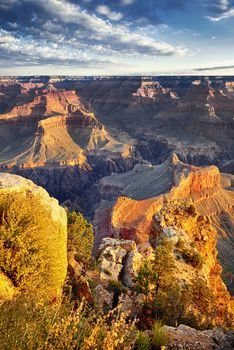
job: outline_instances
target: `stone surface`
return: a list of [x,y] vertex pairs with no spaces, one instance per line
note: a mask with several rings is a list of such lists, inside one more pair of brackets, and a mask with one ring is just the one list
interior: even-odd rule
[[230,350],[234,349],[234,331],[231,331],[226,334],[222,340],[221,350]]
[[0,270],[0,304],[3,302],[10,300],[16,295],[17,291],[17,290],[14,286],[10,279],[5,276]]
[[177,328],[166,326],[164,326],[165,331],[168,333],[170,341],[167,347],[168,350],[199,350],[197,349],[206,350],[219,350],[221,345],[218,345],[212,337],[212,335],[209,335],[204,332],[194,329],[184,325],[181,325]]
[[128,240],[121,240],[110,238],[104,238],[99,248],[99,260],[100,279],[103,281],[119,281],[128,287],[133,287],[133,281],[136,276],[139,269],[144,260],[143,256],[138,252],[135,242]]
[[[157,166],[138,166],[131,171],[124,174],[116,174],[102,179],[101,181],[106,184],[105,190],[107,193],[111,183],[121,183],[122,189],[118,194],[117,200],[113,202],[112,210],[107,213],[112,217],[104,222],[109,222],[109,226],[101,227],[97,227],[96,231],[98,237],[99,231],[106,232],[106,236],[116,236],[121,238],[134,240],[137,244],[147,241],[152,227],[152,218],[162,207],[164,202],[171,201],[177,199],[186,199],[191,198],[201,206],[201,202],[207,200],[208,196],[213,197],[217,192],[221,191],[220,182],[220,175],[218,169],[215,167],[199,168],[187,165],[177,159],[175,162],[175,156],[173,156],[164,163]],[[101,209],[98,209],[98,215],[101,216]],[[105,206],[103,209],[103,215],[105,215]]]
[[95,305],[101,309],[102,310],[106,309],[104,308],[110,308],[111,310],[113,303],[113,297],[114,293],[112,292],[108,292],[102,285],[98,285],[95,289]]
[[115,247],[106,247],[102,252],[100,255],[99,259],[100,275],[101,280],[105,281],[108,280],[113,280],[117,281],[121,272],[123,268],[123,260],[127,253],[128,252],[124,249],[118,246],[113,246]]
[[141,266],[145,260],[141,254],[137,251],[133,250],[135,251],[130,251],[127,255],[125,260],[124,263],[122,274],[122,282],[128,287],[133,287],[135,277],[136,277],[139,270]]
[[174,327],[164,326],[165,331],[169,334],[169,343],[166,348],[169,350],[211,350],[230,350],[234,348],[234,331],[225,331],[220,328],[209,329],[211,330],[200,331],[182,324],[176,328]]

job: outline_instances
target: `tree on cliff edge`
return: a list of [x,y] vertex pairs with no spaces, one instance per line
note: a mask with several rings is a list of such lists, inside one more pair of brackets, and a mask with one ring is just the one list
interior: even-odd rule
[[68,250],[75,252],[75,257],[77,261],[86,264],[90,261],[92,254],[93,245],[94,239],[93,229],[92,225],[88,223],[81,213],[77,213],[73,211],[72,213],[68,213]]

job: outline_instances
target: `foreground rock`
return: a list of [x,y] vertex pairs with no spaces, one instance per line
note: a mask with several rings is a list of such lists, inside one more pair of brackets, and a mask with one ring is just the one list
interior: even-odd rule
[[129,287],[133,287],[134,278],[136,277],[140,267],[142,264],[144,259],[142,255],[138,252],[135,242],[128,240],[120,240],[109,238],[104,238],[99,248],[99,259],[100,279],[103,281],[121,281],[125,286]]
[[181,324],[178,328],[164,326],[164,329],[167,333],[169,337],[169,343],[167,347],[168,350],[214,350],[230,350],[234,348],[234,332],[226,332],[219,328],[215,328],[211,330],[204,331],[200,331],[190,327]]
[[[55,301],[61,296],[62,290],[67,270],[67,216],[65,210],[61,207],[59,205],[57,200],[50,197],[46,191],[42,188],[37,186],[31,181],[18,176],[4,173],[0,173],[0,194],[4,198],[8,195],[17,195],[22,196],[24,201],[30,202],[34,196],[45,211],[47,222],[51,223],[51,227],[56,228],[50,231],[50,228],[44,229],[43,233],[43,237],[35,237],[40,241],[41,253],[45,252],[47,259],[48,259],[46,267],[47,275],[46,286],[49,299]],[[6,300],[12,297],[17,290],[13,285],[12,281],[1,273],[0,274],[0,299]],[[33,212],[34,208],[32,206],[31,211]],[[19,213],[21,209],[19,206]]]

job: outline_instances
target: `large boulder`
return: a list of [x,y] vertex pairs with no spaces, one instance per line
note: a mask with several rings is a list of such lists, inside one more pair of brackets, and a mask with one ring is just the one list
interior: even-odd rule
[[[22,215],[22,207],[17,207],[17,200],[22,204],[28,205],[28,211],[24,209],[28,220],[32,220],[35,232],[33,239],[38,242],[38,256],[42,259],[46,258],[43,271],[45,278],[38,284],[36,280],[41,277],[39,273],[35,274],[34,282],[37,290],[44,294],[44,297],[54,301],[59,299],[61,295],[64,282],[67,270],[67,218],[66,211],[61,207],[56,199],[50,197],[46,190],[36,185],[31,181],[23,178],[19,176],[5,173],[0,173],[0,205],[2,209],[5,205],[12,210],[10,201],[15,201],[14,212],[15,217]],[[2,268],[1,277],[0,300],[6,300],[13,296],[13,291],[20,291],[15,282],[10,280],[11,278],[7,272]],[[24,227],[20,223],[21,227],[22,239],[25,239],[25,246],[27,246],[28,235],[24,235]],[[37,259],[37,255],[35,255],[34,260]],[[29,259],[29,266],[32,261]],[[7,251],[3,249],[3,254]],[[12,282],[15,284],[13,289]],[[41,213],[37,212],[38,208]]]
[[205,332],[207,331],[200,331],[185,325],[179,325],[179,327],[177,328],[166,326],[164,326],[164,329],[167,333],[169,337],[169,343],[167,347],[168,350],[196,350],[200,349],[205,350],[216,350],[220,349],[220,344],[218,344],[216,340],[211,336],[213,335]]
[[121,240],[110,238],[104,238],[99,248],[99,259],[100,279],[103,281],[121,281],[124,285],[128,287],[132,287],[134,278],[135,278],[144,259],[142,255],[138,252],[137,248],[136,243],[130,240]]
[[167,350],[196,350],[200,349],[205,350],[229,350],[234,349],[234,331],[225,331],[221,328],[215,328],[203,331],[195,329],[182,324],[177,327],[164,326],[164,329],[168,335],[169,339],[169,342],[167,346]]

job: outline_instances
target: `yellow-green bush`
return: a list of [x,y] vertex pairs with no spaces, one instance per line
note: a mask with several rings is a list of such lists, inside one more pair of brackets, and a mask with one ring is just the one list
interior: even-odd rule
[[151,348],[152,341],[150,337],[146,332],[138,331],[137,334],[135,342],[135,350],[150,350]]
[[46,298],[47,296],[52,297],[57,297],[61,292],[61,288],[64,281],[66,268],[66,231],[66,227],[62,227],[59,223],[53,221],[50,213],[47,207],[41,204],[40,198],[29,193],[25,194],[19,192],[9,193],[4,192],[0,194],[0,269],[5,276],[11,281],[18,291],[26,293],[33,293],[34,297]]

